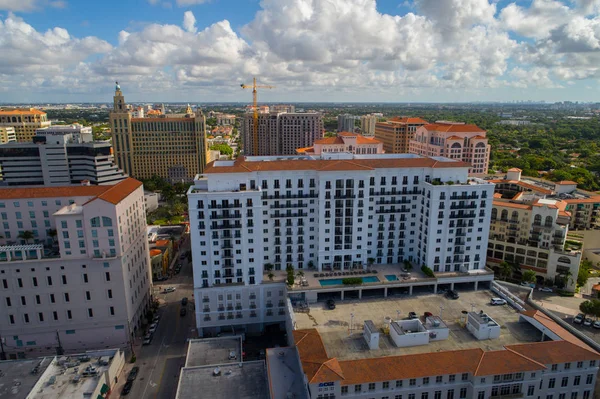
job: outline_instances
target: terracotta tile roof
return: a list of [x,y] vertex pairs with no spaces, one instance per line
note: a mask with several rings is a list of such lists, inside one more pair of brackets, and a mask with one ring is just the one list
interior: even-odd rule
[[455,161],[445,162],[426,157],[410,158],[382,158],[375,156],[373,158],[367,159],[337,160],[284,160],[262,161],[246,161],[244,156],[237,158],[232,166],[215,166],[214,162],[208,164],[205,170],[204,174],[219,173],[242,173],[264,171],[307,170],[314,170],[318,171],[331,170],[372,170],[382,168],[442,168],[467,167],[471,166],[467,162]]
[[436,123],[432,124],[424,125],[423,128],[430,131],[448,132],[465,133],[485,133],[485,131],[475,125],[471,124],[452,124]]
[[520,313],[524,316],[532,318],[553,332],[557,335],[563,340],[571,343],[575,345],[583,348],[587,350],[591,350],[591,348],[557,323],[549,317],[543,313],[537,310],[531,310]]
[[163,239],[165,240],[157,240],[155,243],[156,246],[162,247],[166,247],[170,245],[170,240]]
[[319,139],[314,141],[314,144],[330,144],[328,145],[335,144],[344,144],[344,142],[342,138],[340,137],[329,137],[327,138]]
[[587,198],[572,199],[568,199],[564,200],[567,204],[571,204],[588,203],[600,203],[600,195],[596,196],[594,196]]
[[162,254],[162,251],[158,249],[150,249],[149,253],[151,257],[152,257]]
[[569,180],[565,181],[560,181],[554,184],[561,185],[577,185],[577,183],[573,181],[568,181]]
[[514,184],[519,186],[525,188],[544,194],[552,194],[552,191],[547,189],[542,188],[538,186],[521,181],[514,180],[496,179],[494,180],[490,180],[490,182],[497,184]]
[[493,200],[493,206],[504,207],[518,209],[524,209],[528,210],[532,209],[532,206],[527,204],[521,204],[508,202],[500,201]]
[[518,168],[512,168],[507,170],[509,171],[507,172],[522,172],[522,170]]
[[429,123],[429,122],[425,120],[418,117],[393,117],[388,120],[388,121],[397,123],[412,124],[418,124],[425,125]]
[[29,109],[20,109],[4,110],[0,110],[0,115],[25,115],[29,114],[44,115],[47,113],[45,112],[37,109],[31,108]]
[[50,198],[55,197],[95,197],[103,193],[110,186],[102,186],[92,185],[90,186],[74,186],[52,187],[17,188],[0,188],[0,199],[15,199],[42,198],[46,197]]
[[119,203],[137,189],[142,186],[142,182],[132,178],[128,178],[114,185],[108,186],[102,186],[108,189],[94,199],[101,199],[107,202],[111,203],[115,205]]
[[568,341],[547,341],[538,343],[519,344],[506,346],[507,349],[530,359],[541,364],[548,365],[562,363],[579,361],[600,360],[600,355],[587,347],[583,347]]
[[463,350],[425,353],[344,361],[339,362],[344,374],[344,379],[340,384],[345,385],[351,385],[372,382],[406,379],[448,374],[458,374],[475,371],[484,352],[481,348]]
[[305,330],[297,330],[293,331],[294,340],[299,353],[303,369],[310,383],[326,382],[344,379],[342,370],[337,359],[330,359],[327,354],[324,344],[320,335],[316,329],[307,329]]
[[462,140],[464,139],[458,136],[453,135],[453,136],[448,137],[447,140]]
[[503,350],[485,351],[481,357],[481,360],[474,374],[476,376],[483,376],[505,374],[513,373],[516,369],[521,372],[542,370],[546,368],[544,365],[512,351],[501,349]]
[[475,136],[470,138],[472,139],[479,140],[483,139],[487,139],[486,137],[479,135]]
[[314,147],[303,147],[305,148],[300,148],[296,149],[296,153],[301,154],[303,154],[309,152],[314,152]]

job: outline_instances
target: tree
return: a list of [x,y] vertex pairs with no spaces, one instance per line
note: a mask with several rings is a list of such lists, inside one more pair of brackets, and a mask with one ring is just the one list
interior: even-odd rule
[[48,230],[48,236],[52,238],[54,244],[56,242],[57,232],[57,230],[55,229],[50,229],[52,230]]
[[534,271],[530,270],[525,270],[522,274],[522,281],[525,282],[530,283],[534,283],[536,279],[536,274]]
[[225,144],[215,144],[211,146],[210,145],[210,150],[215,150],[220,151],[221,154],[227,155],[231,155],[233,154],[233,150],[229,145]]
[[273,281],[274,275],[272,272],[269,272],[268,275],[269,280],[272,281]]
[[500,275],[503,276],[505,281],[506,281],[507,278],[511,276],[513,272],[513,268],[508,262],[504,261],[500,263],[499,268]]
[[582,260],[580,264],[580,265],[577,278],[577,286],[579,287],[584,287],[588,280],[591,267],[591,263],[587,260]]
[[587,300],[581,303],[580,302],[579,308],[582,313],[587,316],[588,315],[592,315],[596,317],[600,317],[600,300],[598,299],[593,299],[591,300]]
[[34,238],[34,236],[33,232],[29,231],[23,231],[17,236],[22,239],[27,243]]

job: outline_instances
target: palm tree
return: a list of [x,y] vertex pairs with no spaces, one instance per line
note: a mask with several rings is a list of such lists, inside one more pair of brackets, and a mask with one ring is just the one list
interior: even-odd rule
[[560,273],[560,276],[563,278],[565,285],[572,285],[574,281],[573,278],[573,274],[570,269],[566,269]]
[[34,239],[34,235],[33,232],[29,231],[22,231],[18,236],[18,238],[24,239],[26,243],[29,243],[29,239],[30,240]]
[[511,276],[513,272],[513,268],[508,262],[504,261],[500,263],[499,267],[500,275],[505,277],[504,278],[505,282],[507,278]]

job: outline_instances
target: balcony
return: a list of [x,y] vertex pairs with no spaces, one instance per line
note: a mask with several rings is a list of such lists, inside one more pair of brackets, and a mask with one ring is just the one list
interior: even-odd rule
[[522,398],[524,395],[524,393],[513,393],[511,394],[500,394],[495,396],[491,396],[490,399],[511,399]]
[[237,204],[233,203],[235,204],[228,204],[214,205],[210,205],[209,204],[208,209],[225,209],[242,208],[242,204],[241,203]]
[[466,200],[475,199],[479,199],[478,195],[474,195],[470,194],[472,195],[454,195],[449,197],[449,200]]
[[457,204],[459,205],[452,205],[448,208],[452,210],[459,209],[476,209],[478,205],[474,204],[461,204],[463,205]]
[[241,223],[230,224],[224,223],[226,224],[215,224],[211,225],[211,229],[215,230],[224,229],[241,229],[242,227]]
[[263,194],[261,198],[264,200],[272,200],[283,199],[283,200],[287,199],[291,199],[312,198],[318,198],[318,193],[314,193],[316,194],[302,194],[288,195],[290,196],[284,195],[275,196],[273,195],[269,195]]
[[307,217],[308,215],[309,214],[301,211],[297,213],[288,212],[284,213],[276,212],[270,215],[271,218],[288,218],[303,217]]
[[396,201],[397,200],[380,200],[375,202],[376,205],[386,205],[405,204],[410,204],[411,202],[411,201],[404,199]]
[[270,209],[278,209],[297,208],[303,208],[308,207],[308,204],[288,204],[290,205],[284,204],[280,204],[278,205],[270,205]]
[[213,215],[215,216],[211,215],[209,217],[210,220],[214,220],[233,219],[241,219],[242,217],[241,213],[237,213],[233,214]]
[[375,213],[378,214],[398,213],[406,213],[410,212],[410,209],[408,208],[400,208],[398,209],[392,208],[388,209],[381,209],[375,210]]

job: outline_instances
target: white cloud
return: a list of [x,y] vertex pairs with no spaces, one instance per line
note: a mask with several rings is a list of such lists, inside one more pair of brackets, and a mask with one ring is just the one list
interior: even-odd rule
[[197,31],[196,24],[196,19],[192,11],[186,11],[184,14],[183,25],[184,29],[188,32],[194,33]]
[[[381,93],[389,99],[426,90],[441,90],[450,93],[485,93],[496,88],[517,87],[558,89],[577,79],[600,78],[600,33],[599,0],[533,0],[528,7],[512,3],[499,10],[500,3],[494,0],[415,0],[411,12],[401,16],[378,12],[376,0],[261,0],[259,12],[237,33],[227,20],[199,26],[193,11],[184,11],[181,25],[131,22],[129,27],[115,34],[118,44],[114,47],[96,37],[74,38],[67,30],[57,27],[41,33],[12,14],[0,23],[0,50],[4,56],[0,69],[0,86],[21,87],[47,89],[67,83],[73,86],[68,90],[97,90],[96,86],[116,79],[134,90],[147,93],[194,91],[201,92],[238,93],[236,84],[258,75],[263,82],[278,85],[278,92],[311,93],[316,98],[334,93],[354,99],[365,93]],[[148,0],[149,4],[189,6],[206,2],[195,0],[179,0],[175,2]],[[39,5],[40,1],[22,0],[23,8],[27,3]],[[23,73],[31,74],[31,79],[24,79]]]
[[47,6],[55,8],[65,8],[67,5],[66,1],[62,0],[0,0],[0,10],[3,10],[15,12],[28,12],[37,11],[42,9]]
[[190,6],[204,4],[210,1],[211,0],[176,0],[176,4],[180,7]]

